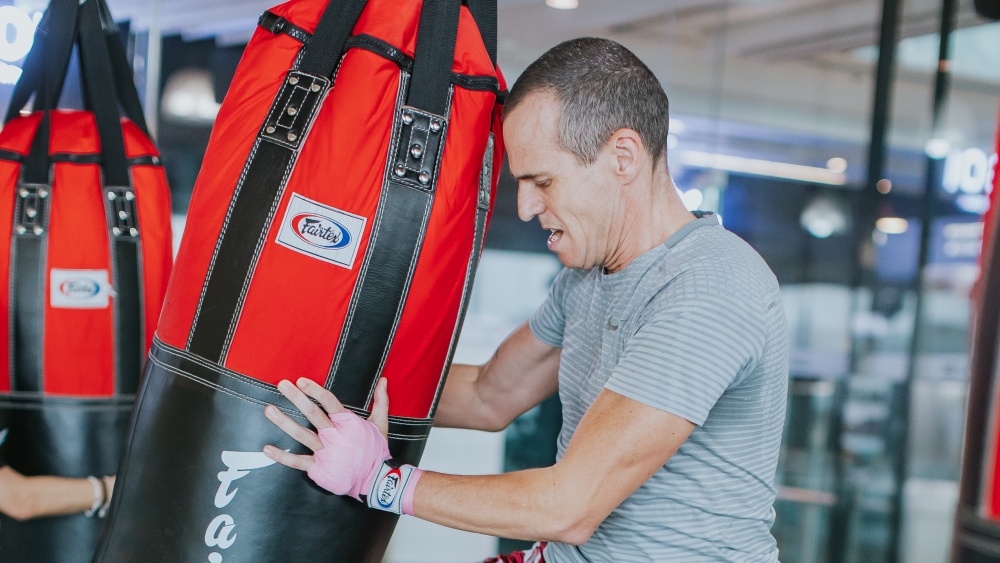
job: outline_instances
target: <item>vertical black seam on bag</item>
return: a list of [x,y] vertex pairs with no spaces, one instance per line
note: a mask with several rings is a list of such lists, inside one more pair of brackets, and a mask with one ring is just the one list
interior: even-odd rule
[[480,180],[476,219],[474,229],[472,250],[468,262],[465,281],[461,297],[459,311],[456,320],[445,363],[442,369],[434,396],[428,411],[427,417],[433,419],[457,347],[457,343],[471,299],[474,280],[480,259],[490,205],[495,147],[494,135],[491,131],[485,150]]
[[[448,114],[440,120],[436,147],[429,129],[422,155],[433,154],[432,171],[426,181],[411,179],[408,167],[406,174],[400,174],[400,166],[416,164],[403,156],[411,149],[415,134],[422,130],[417,125],[439,119],[432,114],[425,114],[407,105],[396,111],[393,139],[386,169],[387,182],[384,187],[366,255],[366,275],[359,278],[352,300],[354,308],[362,307],[365,314],[359,317],[351,316],[345,324],[332,376],[328,380],[329,387],[342,403],[365,409],[370,401],[384,366],[404,309],[409,286],[418,261],[433,202],[447,129]],[[420,167],[426,171],[427,162],[420,160]],[[405,121],[408,114],[412,121]]]
[[[301,148],[329,90],[331,82],[325,78],[309,75],[293,69],[288,73],[258,133],[257,139],[234,191],[203,287],[187,344],[188,350],[212,361],[222,362],[238,318],[239,309],[267,234],[269,225]],[[285,108],[293,98],[299,100],[299,107],[290,126],[283,126],[278,119],[284,119]],[[206,303],[210,304],[211,315],[203,315]],[[224,263],[224,268],[215,268]]]
[[15,210],[12,224],[11,291],[11,321],[12,391],[32,392],[41,393],[44,387],[44,321],[45,305],[48,300],[45,294],[46,282],[46,257],[48,237],[47,233],[49,209],[48,201],[51,196],[50,185],[31,183],[21,180],[15,191]]

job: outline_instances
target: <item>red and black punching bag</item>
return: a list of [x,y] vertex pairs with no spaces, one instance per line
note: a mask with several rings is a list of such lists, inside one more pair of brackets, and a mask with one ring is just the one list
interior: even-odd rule
[[[992,191],[990,195],[991,204],[984,219],[983,248],[973,324],[972,352],[966,425],[959,498],[956,514],[951,559],[952,563],[1000,563],[1000,378],[997,354],[1000,349],[1000,248],[1000,234],[997,223],[997,196],[1000,191],[1000,162],[995,162],[993,172]],[[1000,126],[998,126],[996,151],[1000,154]]]
[[[52,0],[38,27],[34,43],[12,97],[0,138],[0,226],[4,224],[10,240],[0,248],[0,309],[6,320],[0,324],[0,426],[6,430],[1,457],[14,469],[26,475],[50,475],[77,478],[115,474],[141,372],[159,314],[171,265],[170,202],[166,178],[155,147],[148,137],[138,97],[119,33],[102,0]],[[62,563],[89,561],[95,551],[102,519],[78,514],[20,521],[0,516],[0,561]],[[75,43],[79,50],[85,111],[56,110]],[[32,113],[21,111],[34,98]]]
[[491,0],[335,0],[293,0],[265,12],[246,50],[217,118],[190,205],[188,219],[134,415],[111,510],[95,561],[107,562],[244,561],[380,561],[397,517],[321,491],[301,472],[275,464],[260,452],[266,443],[305,452],[263,416],[263,406],[271,402],[304,423],[303,417],[274,388],[281,379],[307,377],[332,390],[350,410],[367,412],[378,377],[390,380],[389,445],[394,458],[413,465],[419,460],[455,345],[482,245],[503,152],[499,118],[504,85],[496,65],[496,3]]

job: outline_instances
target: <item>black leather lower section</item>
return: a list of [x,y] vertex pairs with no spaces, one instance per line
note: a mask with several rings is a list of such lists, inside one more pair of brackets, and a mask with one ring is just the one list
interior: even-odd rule
[[[13,468],[26,475],[52,475],[70,477],[98,476],[115,474],[122,449],[133,398],[87,399],[44,397],[30,394],[0,395],[0,420],[5,421],[8,434],[2,449],[3,459]],[[0,562],[83,563],[90,560],[95,549],[103,520],[76,515],[41,518],[20,522],[0,515]]]
[[[219,368],[197,357],[156,342],[148,360],[111,509],[95,561],[110,563],[141,561],[145,563],[202,562],[380,562],[398,517],[368,508],[354,499],[332,495],[314,485],[303,472],[275,464],[259,453],[267,443],[301,454],[308,451],[268,421],[263,414],[264,405],[273,403],[301,423],[306,423],[300,413],[270,385]],[[399,420],[390,423],[390,451],[400,462],[416,464],[422,452],[430,421],[417,421],[415,426]]]

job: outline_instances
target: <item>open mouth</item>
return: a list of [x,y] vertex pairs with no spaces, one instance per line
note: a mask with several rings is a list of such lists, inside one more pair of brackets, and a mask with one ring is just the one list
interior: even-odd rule
[[551,247],[561,239],[563,232],[560,230],[554,229],[550,229],[551,233],[547,241],[547,246],[551,248]]

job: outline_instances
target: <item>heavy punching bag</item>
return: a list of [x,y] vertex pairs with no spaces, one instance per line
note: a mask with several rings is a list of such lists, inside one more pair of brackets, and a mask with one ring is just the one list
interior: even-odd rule
[[496,1],[426,0],[292,0],[263,14],[221,107],[194,191],[186,227],[136,407],[110,513],[95,560],[101,562],[380,561],[397,517],[321,491],[301,472],[275,464],[260,452],[266,443],[305,452],[263,416],[263,406],[271,402],[302,422],[304,418],[274,388],[281,379],[307,377],[331,389],[350,410],[366,413],[379,376],[390,379],[389,445],[394,459],[413,464],[419,460],[462,321],[491,208],[502,152],[499,116],[504,83],[496,67]]
[[[115,474],[141,372],[162,303],[171,262],[170,208],[169,191],[156,149],[149,138],[121,38],[102,0],[52,0],[38,27],[34,44],[12,96],[0,138],[0,220],[10,239],[0,247],[0,310],[6,319],[0,326],[0,422],[5,437],[1,457],[14,469],[26,475],[51,475],[77,478]],[[102,519],[78,514],[19,521],[0,516],[0,562],[66,563],[90,561],[96,547]],[[85,111],[56,110],[75,43],[79,49]],[[32,98],[34,112],[20,114]],[[128,118],[120,119],[119,105]]]
[[[1000,350],[1000,238],[997,221],[997,198],[1000,191],[1000,162],[994,161],[990,207],[984,220],[983,248],[973,324],[972,352],[968,403],[959,497],[956,513],[951,559],[953,563],[1000,563],[1000,382],[997,355]],[[996,153],[1000,153],[1000,125],[998,125]]]

